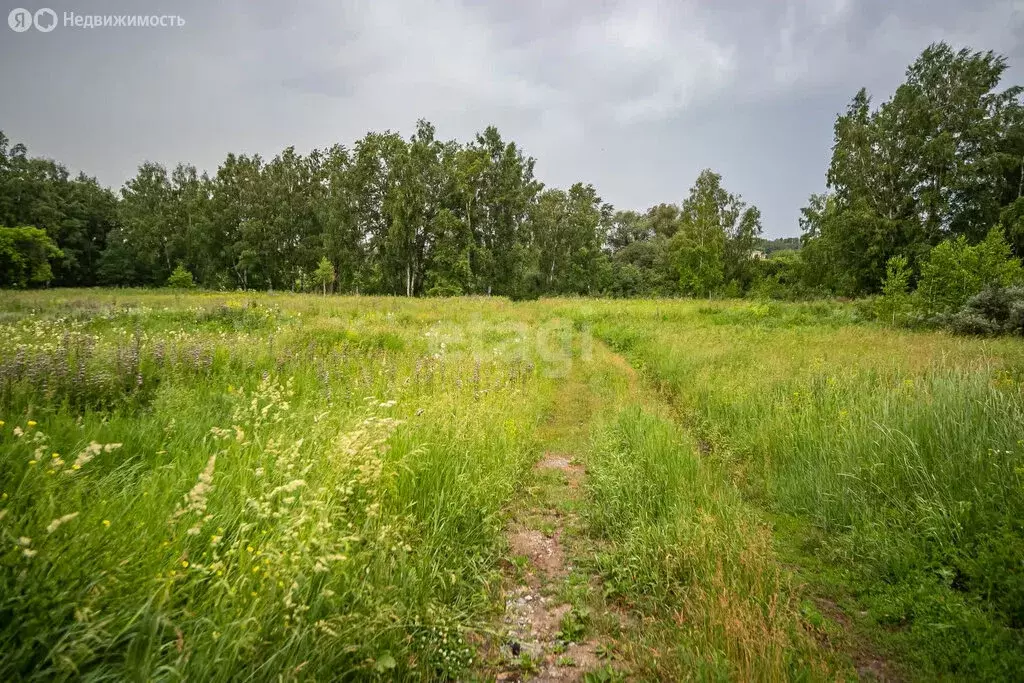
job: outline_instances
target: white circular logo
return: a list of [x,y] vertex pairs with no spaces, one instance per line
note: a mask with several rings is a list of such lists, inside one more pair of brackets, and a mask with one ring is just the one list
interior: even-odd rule
[[8,18],[9,27],[16,32],[23,32],[28,30],[32,25],[32,13],[26,9],[22,8],[16,8],[10,11]]
[[35,28],[41,32],[50,32],[56,27],[57,21],[57,16],[55,11],[49,8],[41,8],[35,12],[34,17]]

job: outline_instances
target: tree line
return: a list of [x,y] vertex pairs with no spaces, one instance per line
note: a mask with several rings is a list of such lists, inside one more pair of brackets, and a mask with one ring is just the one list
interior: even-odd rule
[[704,169],[681,202],[660,204],[645,211],[614,210],[590,184],[576,183],[567,189],[547,188],[534,176],[535,160],[491,126],[467,142],[438,140],[433,124],[421,120],[408,140],[393,132],[369,133],[349,147],[339,144],[302,155],[290,146],[268,161],[258,155],[229,155],[211,176],[184,162],[171,169],[148,161],[116,194],[84,174],[74,177],[58,162],[34,157],[0,133],[0,226],[0,285],[10,286],[161,286],[173,275],[215,289],[263,289],[406,295],[494,294],[520,298],[546,295],[669,296],[738,296],[750,293],[780,297],[834,294],[856,296],[881,292],[892,258],[904,259],[909,287],[915,286],[933,248],[961,237],[966,245],[979,244],[995,229],[1017,258],[1024,253],[1024,114],[1020,86],[998,89],[1007,61],[996,53],[958,50],[940,42],[928,47],[907,70],[905,82],[877,109],[863,89],[837,119],[826,193],[812,196],[801,214],[801,238],[770,242],[761,239],[761,212],[727,189],[720,174]]

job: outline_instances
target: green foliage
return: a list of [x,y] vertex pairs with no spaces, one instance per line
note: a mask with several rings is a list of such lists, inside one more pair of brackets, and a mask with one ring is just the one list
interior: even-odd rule
[[573,606],[562,618],[559,625],[558,638],[564,643],[574,642],[578,643],[583,641],[589,627],[590,617],[589,613],[585,610],[578,609]]
[[878,299],[876,312],[879,319],[895,324],[903,319],[911,310],[910,282],[912,274],[909,265],[908,259],[904,256],[893,256],[887,263],[885,280],[882,285],[882,296]]
[[[1024,258],[1024,196],[1020,196],[1004,208],[1000,215],[1000,223],[1003,227],[1008,241],[1012,247],[1015,255],[1019,258]],[[1024,166],[1022,166],[1022,179],[1024,179]],[[1021,136],[1024,137],[1024,131]]]
[[776,239],[758,238],[755,241],[756,248],[762,251],[768,256],[782,252],[798,251],[802,246],[800,237],[785,237]]
[[1007,287],[991,286],[970,298],[961,310],[946,319],[946,325],[956,332],[963,334],[1011,334],[1024,335],[1024,286]]
[[48,285],[53,277],[50,261],[63,257],[63,253],[53,242],[42,229],[31,227],[0,228],[0,287],[24,288],[34,286]]
[[323,256],[320,260],[315,271],[313,273],[313,282],[322,288],[323,293],[326,297],[327,290],[329,286],[333,285],[336,275],[335,270],[333,265],[327,257]]
[[759,212],[756,207],[747,208],[738,196],[728,193],[721,185],[721,176],[708,169],[701,173],[681,209],[678,229],[671,238],[672,259],[677,270],[680,290],[685,294],[697,296],[710,296],[727,283],[737,283],[732,285],[733,295],[738,295],[752,275],[751,254],[761,230]]
[[167,279],[167,286],[174,289],[192,289],[195,285],[192,273],[181,264],[179,263]]
[[[0,133],[0,219],[42,227],[64,253],[53,265],[55,283],[163,286],[178,263],[187,263],[196,282],[209,289],[320,290],[346,293],[451,296],[465,294],[501,295],[522,300],[557,294],[637,296],[720,293],[740,296],[749,288],[754,272],[750,257],[760,226],[760,213],[720,188],[720,177],[707,170],[698,185],[713,204],[692,197],[686,207],[661,203],[644,213],[614,211],[589,184],[575,183],[566,190],[544,189],[534,176],[534,160],[490,126],[468,143],[439,140],[432,124],[421,120],[408,140],[395,133],[368,133],[350,148],[339,145],[301,155],[291,146],[271,159],[229,153],[212,177],[185,163],[170,168],[147,161],[121,189],[119,198],[84,176],[69,181],[66,169],[52,162],[28,157],[22,144],[9,149]],[[325,257],[336,273],[326,284],[317,271]],[[722,235],[706,234],[708,215]]]
[[[964,237],[968,243],[979,242],[999,219],[1002,207],[1018,199],[1024,172],[1024,119],[1019,87],[996,90],[1007,66],[1004,58],[991,52],[954,51],[947,43],[929,45],[908,69],[906,79],[890,99],[873,111],[868,93],[861,89],[835,123],[833,153],[827,176],[830,195],[813,197],[802,222],[808,246],[817,245],[810,255],[818,263],[817,281],[843,296],[878,292],[890,257],[904,255],[912,266],[933,246],[948,238]],[[1013,210],[1004,222],[1016,225]],[[1016,228],[1008,233],[1016,241]]]
[[802,251],[777,251],[767,258],[756,260],[753,265],[754,277],[749,293],[752,297],[775,299],[799,299],[812,297],[815,292],[808,287],[805,275],[808,267]]
[[989,286],[1008,286],[1019,281],[1024,273],[1020,260],[1014,258],[1000,228],[993,228],[982,242],[971,246],[963,236],[944,241],[931,250],[921,264],[921,275],[917,290],[927,314],[939,314],[952,312],[960,308],[971,297]]
[[582,679],[583,683],[622,683],[628,680],[625,674],[618,671],[608,663],[598,669],[584,673]]
[[108,235],[116,226],[117,200],[113,193],[99,185],[98,181],[83,174],[73,178],[65,167],[52,160],[29,157],[24,144],[15,144],[10,148],[8,139],[0,130],[0,226],[32,226],[43,230],[62,253],[52,261],[52,283],[61,286],[88,286],[97,284],[97,269]]

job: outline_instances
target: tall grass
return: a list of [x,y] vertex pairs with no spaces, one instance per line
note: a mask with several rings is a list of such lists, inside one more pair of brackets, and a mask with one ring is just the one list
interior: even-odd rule
[[0,540],[0,679],[167,679],[220,680],[386,676],[436,678],[460,675],[473,666],[475,634],[489,629],[496,598],[498,557],[503,546],[501,514],[536,455],[534,427],[548,400],[543,363],[517,354],[478,353],[465,339],[440,347],[427,334],[440,319],[471,319],[497,337],[508,336],[500,304],[466,303],[458,310],[386,300],[339,300],[330,305],[306,298],[121,295],[117,304],[92,294],[20,295],[5,301],[8,321],[0,326]]
[[601,338],[625,352],[674,401],[709,449],[708,459],[724,464],[748,498],[798,524],[800,538],[785,538],[857,596],[879,628],[875,635],[924,675],[1004,678],[1024,668],[1024,588],[1019,559],[1024,556],[1024,390],[1024,346],[1013,340],[965,340],[941,334],[911,334],[871,327],[834,325],[838,314],[826,307],[815,318],[799,308],[763,312],[749,305],[648,302],[595,308],[586,317]]
[[607,596],[624,599],[646,614],[660,618],[659,632],[651,633],[650,647],[666,651],[651,666],[658,675],[681,679],[789,680],[824,679],[828,670],[809,629],[802,625],[791,588],[771,549],[769,534],[734,489],[700,458],[694,443],[666,418],[639,408],[626,409],[596,437],[596,447],[589,455],[586,516],[590,532],[604,541],[605,550],[596,558]]
[[[1024,555],[1024,346],[1019,342],[893,331],[862,324],[851,306],[647,301],[555,301],[516,305],[484,297],[450,301],[72,290],[8,295],[0,302],[0,680],[456,678],[475,671],[478,646],[502,609],[499,562],[509,504],[520,495],[541,444],[578,453],[587,468],[580,511],[592,556],[578,558],[597,576],[609,602],[640,616],[630,657],[638,675],[769,680],[826,678],[832,669],[815,641],[826,636],[805,623],[806,606],[778,557],[802,566],[800,576],[849,592],[883,647],[922,677],[1011,678],[1024,667],[1024,596],[1020,560]],[[626,356],[660,396],[647,395],[617,358],[588,341],[590,331]],[[560,416],[558,435],[544,431],[552,409]]]

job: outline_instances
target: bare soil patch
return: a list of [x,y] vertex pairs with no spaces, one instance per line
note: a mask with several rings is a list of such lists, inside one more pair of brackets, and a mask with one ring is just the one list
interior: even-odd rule
[[547,579],[559,578],[565,574],[565,555],[558,538],[561,530],[557,530],[553,537],[549,537],[537,529],[520,528],[509,535],[508,540],[513,555],[525,556],[529,559],[531,567],[544,574]]

